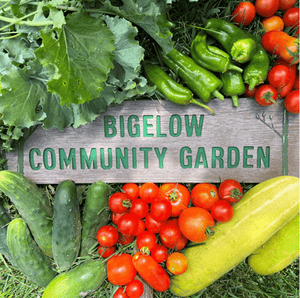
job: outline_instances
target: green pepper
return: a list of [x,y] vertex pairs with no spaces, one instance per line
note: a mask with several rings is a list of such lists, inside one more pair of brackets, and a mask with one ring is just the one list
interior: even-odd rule
[[163,58],[166,65],[182,78],[190,89],[204,102],[207,103],[214,97],[224,100],[224,96],[219,92],[223,85],[222,81],[214,74],[210,71],[204,68],[199,65],[191,58],[181,53],[178,50],[174,49],[167,54],[163,54]]
[[223,73],[220,74],[223,85],[222,90],[225,96],[231,96],[233,103],[234,106],[237,107],[239,106],[238,95],[239,95],[243,94],[246,90],[242,75],[241,73],[235,70],[228,70],[227,72]]
[[196,36],[193,41],[191,45],[191,54],[193,59],[201,66],[215,72],[225,72],[230,69],[234,69],[242,73],[243,69],[231,63],[230,57],[227,53],[221,54],[210,50],[210,46],[207,45],[206,40],[207,35],[202,29]]
[[244,63],[249,61],[252,57],[256,50],[256,42],[251,38],[241,29],[237,26],[231,23],[224,20],[212,18],[206,22],[205,29],[209,35],[213,36],[224,48],[232,57],[232,59],[240,63]]
[[251,60],[248,64],[244,70],[243,77],[245,83],[249,85],[249,90],[254,90],[255,86],[263,83],[267,78],[269,70],[270,60],[268,55],[258,39],[253,36],[252,34],[248,33],[251,38],[255,41],[257,45],[257,49]]
[[215,114],[213,110],[204,104],[194,99],[191,91],[175,81],[158,65],[148,63],[144,63],[143,65],[146,75],[148,79],[152,84],[156,86],[157,90],[165,96],[171,101],[177,104],[182,105],[195,104],[204,108]]

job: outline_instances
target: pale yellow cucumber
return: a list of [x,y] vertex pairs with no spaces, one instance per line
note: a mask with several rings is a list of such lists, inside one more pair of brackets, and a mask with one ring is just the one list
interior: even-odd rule
[[264,244],[250,255],[247,260],[250,267],[257,273],[261,275],[270,275],[280,271],[288,266],[295,260],[299,257],[299,214],[298,214],[277,232]]
[[189,296],[203,289],[211,284],[237,265],[253,252],[261,246],[283,226],[297,214],[299,210],[299,178],[291,176],[281,176],[270,179],[255,186],[247,192],[239,202],[234,205],[234,216],[229,222],[216,224],[215,230],[215,234],[208,239],[205,245],[190,247],[183,251],[188,260],[189,264],[187,271],[180,275],[172,276],[170,290],[174,294],[178,296]]

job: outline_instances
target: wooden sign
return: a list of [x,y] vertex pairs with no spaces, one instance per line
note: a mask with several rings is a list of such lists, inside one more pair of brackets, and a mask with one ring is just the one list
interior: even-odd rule
[[26,177],[39,184],[56,183],[69,179],[77,183],[91,183],[99,179],[107,183],[146,182],[179,182],[183,183],[214,182],[230,178],[246,182],[259,182],[276,176],[289,174],[299,177],[299,116],[286,112],[281,103],[265,107],[260,106],[252,99],[241,98],[239,108],[233,107],[231,99],[227,99],[223,102],[214,98],[208,105],[215,111],[214,117],[210,112],[195,105],[180,106],[166,100],[162,102],[149,100],[128,101],[109,109],[92,123],[75,129],[69,128],[62,132],[57,129],[48,130],[38,127],[19,151],[7,154],[8,169],[23,172]]

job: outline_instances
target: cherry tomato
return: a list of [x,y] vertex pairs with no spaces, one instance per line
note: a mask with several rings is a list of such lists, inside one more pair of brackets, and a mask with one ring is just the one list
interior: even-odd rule
[[247,84],[245,84],[246,89],[244,94],[248,97],[253,98],[254,98],[255,93],[257,89],[257,87],[253,87],[255,88],[253,90],[249,90],[249,85]]
[[262,21],[262,24],[266,32],[273,30],[277,30],[282,31],[284,28],[284,22],[282,18],[277,15],[273,15],[273,16],[266,18],[265,17]]
[[144,183],[140,188],[139,193],[140,198],[144,200],[149,204],[151,204],[153,200],[159,196],[159,187],[155,184],[151,182],[146,182],[148,183]]
[[178,226],[178,217],[172,217],[174,218],[169,218],[166,222],[166,224],[173,224]]
[[203,208],[207,210],[210,210],[211,206],[219,199],[217,188],[215,185],[208,183],[200,183],[193,187],[193,188],[191,192],[191,197],[192,203],[194,206]]
[[189,240],[181,233],[181,235],[177,242],[176,243],[174,247],[175,250],[178,251],[182,250],[187,244]]
[[239,25],[245,26],[248,26],[254,19],[256,14],[256,10],[254,4],[250,2],[240,2],[232,13],[231,15],[233,19],[231,21]]
[[127,194],[120,192],[116,192],[110,196],[108,204],[111,211],[113,212],[120,213],[124,213],[128,211],[127,209],[131,206],[131,201]]
[[138,225],[139,223],[138,228],[138,229],[135,235],[136,236],[137,236],[142,232],[145,230],[145,223],[142,219],[138,219]]
[[131,206],[129,210],[129,213],[134,215],[138,218],[141,219],[145,218],[149,211],[149,206],[147,202],[139,198],[135,199],[134,198],[131,202]]
[[123,287],[119,287],[115,293],[114,294],[113,298],[128,298],[128,296],[125,292],[125,289]]
[[186,257],[182,253],[178,252],[173,252],[175,253],[170,254],[167,260],[166,264],[167,268],[172,274],[179,275],[185,272],[188,268],[188,261]]
[[117,242],[118,243],[122,245],[126,245],[131,243],[135,240],[135,236],[133,235],[126,235],[120,234],[119,238]]
[[300,81],[299,80],[299,74],[298,72],[295,78],[294,84],[293,85],[292,90],[299,89],[300,89],[299,86]]
[[119,219],[118,224],[118,229],[120,232],[121,233],[125,235],[134,235],[137,233],[139,225],[138,219],[134,215],[130,214],[125,214]]
[[287,9],[284,14],[282,18],[283,18],[284,24],[286,27],[297,28],[295,27],[299,26],[299,8],[297,7],[294,7]]
[[228,202],[224,200],[220,200],[217,202],[212,206],[211,213],[213,217],[216,221],[225,223],[231,220],[234,214],[234,210],[231,204]]
[[157,239],[155,234],[149,231],[144,231],[138,235],[136,241],[137,248],[143,253],[147,253],[149,254],[153,248],[154,248],[157,243]]
[[233,179],[227,179],[223,181],[222,181],[219,186],[218,191],[220,198],[220,199],[225,200],[232,204],[237,202],[242,198],[243,194],[243,189],[240,183],[237,181]]
[[255,93],[255,99],[258,104],[262,106],[268,106],[273,104],[277,100],[278,92],[276,88],[269,84],[265,84],[260,86],[259,86],[256,92]]
[[123,213],[119,213],[113,212],[111,214],[111,219],[113,222],[113,223],[117,225],[120,218],[123,214],[129,213],[129,209],[127,209],[127,211]]
[[278,1],[280,2],[279,6],[279,10],[284,11],[294,6],[297,1],[298,0],[282,0]]
[[257,14],[263,17],[269,17],[275,14],[277,11],[279,7],[279,0],[256,0],[255,2],[255,6],[256,12]]
[[156,198],[152,203],[150,209],[150,213],[151,213],[153,218],[157,221],[164,221],[168,219],[171,215],[172,211],[172,207],[171,203],[168,199],[162,198]]
[[145,225],[147,230],[152,232],[156,234],[157,233],[159,233],[163,225],[165,225],[166,222],[164,221],[157,221],[153,218],[151,213],[148,213],[145,219]]
[[298,114],[299,114],[299,90],[293,90],[287,95],[284,101],[285,108],[291,113]]
[[164,198],[169,200],[171,202],[172,206],[172,210],[171,217],[178,217],[181,213],[181,212],[187,208],[188,208],[190,201],[190,193],[189,191],[184,185],[176,183],[166,183],[162,185],[161,184],[159,194],[160,198]]
[[271,85],[276,88],[279,88],[284,86],[287,85],[290,80],[290,71],[287,65],[279,64],[277,65],[273,66],[270,70],[268,74],[268,80]]
[[178,226],[171,224],[167,224],[163,226],[160,231],[160,238],[162,242],[166,247],[170,248],[174,248],[177,242],[180,238],[181,234],[181,232]]
[[97,233],[96,238],[98,242],[101,246],[108,247],[115,245],[117,242],[119,237],[119,233],[117,229],[113,226],[109,225],[105,225],[99,229]]
[[122,254],[114,256],[111,257],[107,262],[107,277],[110,282],[115,285],[121,286],[127,284],[135,278],[137,272],[132,262],[132,257],[131,255],[126,253],[122,253]]
[[141,297],[144,291],[144,286],[143,284],[140,280],[136,279],[132,280],[134,281],[129,282],[126,286],[126,292],[125,292],[129,298],[137,298]]
[[205,209],[198,207],[190,207],[182,212],[179,217],[178,224],[181,231],[184,236],[191,241],[199,243],[204,241],[208,238],[211,231],[214,228],[215,224],[214,220],[210,212]]
[[166,261],[168,257],[169,253],[169,251],[167,247],[165,245],[161,244],[156,244],[152,250],[151,251],[151,255],[158,263],[162,263]]
[[99,245],[98,248],[98,252],[101,257],[106,258],[110,257],[115,251],[116,250],[116,246],[115,245],[110,247],[106,247]]
[[122,186],[122,190],[126,193],[131,200],[135,199],[139,197],[139,186],[137,184],[133,183],[127,183]]

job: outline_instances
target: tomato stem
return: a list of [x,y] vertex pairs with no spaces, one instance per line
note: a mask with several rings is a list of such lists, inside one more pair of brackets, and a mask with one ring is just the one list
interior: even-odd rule
[[242,196],[242,195],[241,191],[237,188],[233,189],[232,189],[230,194],[231,198],[236,198],[234,199],[240,200]]

